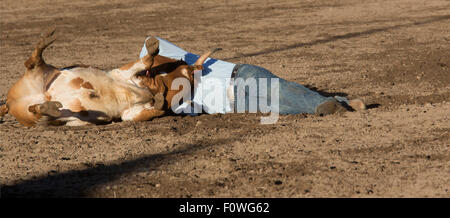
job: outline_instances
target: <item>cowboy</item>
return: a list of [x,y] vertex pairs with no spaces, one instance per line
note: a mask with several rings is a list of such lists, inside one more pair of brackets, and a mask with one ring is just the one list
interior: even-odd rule
[[[218,113],[249,112],[261,112],[266,113],[271,111],[281,114],[298,114],[303,113],[324,115],[351,110],[365,110],[365,103],[359,99],[349,100],[343,96],[327,97],[323,96],[317,92],[313,91],[298,83],[287,81],[276,76],[268,70],[261,67],[247,64],[237,64],[211,58],[208,58],[203,65],[203,70],[195,75],[194,96],[187,96],[191,99],[184,99],[183,104],[173,104],[172,110],[176,113],[181,113],[193,115],[204,112],[211,114]],[[156,37],[160,42],[159,47],[159,54],[168,57],[176,59],[181,59],[191,65],[200,57],[198,55],[188,52],[181,48],[163,39]],[[140,57],[147,55],[145,44],[140,52]]]

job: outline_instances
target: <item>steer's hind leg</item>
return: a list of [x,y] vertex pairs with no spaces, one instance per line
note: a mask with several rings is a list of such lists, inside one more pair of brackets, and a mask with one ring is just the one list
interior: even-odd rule
[[47,66],[42,56],[43,51],[56,40],[56,38],[54,34],[55,32],[55,28],[51,28],[46,32],[42,34],[39,41],[36,45],[34,50],[31,56],[24,64],[25,65],[27,69],[31,70],[38,67],[43,67]]
[[34,51],[30,57],[24,64],[28,70],[27,70],[26,74],[30,74],[39,76],[42,76],[43,82],[43,90],[47,90],[56,78],[60,75],[60,71],[56,68],[46,63],[42,55],[45,49],[50,45],[56,40],[55,32],[55,28],[53,28],[42,34],[39,41],[36,45]]

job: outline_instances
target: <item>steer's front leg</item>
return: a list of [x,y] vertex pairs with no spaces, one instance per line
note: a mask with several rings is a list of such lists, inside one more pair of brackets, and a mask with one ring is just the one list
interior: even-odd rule
[[128,80],[136,74],[145,70],[150,70],[154,62],[154,58],[159,52],[159,40],[154,37],[150,38],[146,41],[146,46],[148,53],[147,55],[140,59],[127,64],[117,69],[112,70],[108,73],[111,75],[115,77],[119,77],[123,79]]
[[123,112],[121,117],[123,121],[145,121],[150,120],[154,118],[159,117],[165,114],[165,111],[160,109],[148,108],[142,105],[138,105],[140,106],[135,106],[128,109]]
[[163,110],[164,102],[164,96],[160,93],[159,93],[155,95],[153,103],[141,104],[135,105],[129,108],[122,113],[121,118],[124,121],[145,121],[150,120],[156,117],[159,117],[165,114],[165,111]]

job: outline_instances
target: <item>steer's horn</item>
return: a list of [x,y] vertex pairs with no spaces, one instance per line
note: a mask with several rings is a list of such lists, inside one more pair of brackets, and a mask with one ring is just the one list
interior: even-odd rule
[[195,66],[199,65],[203,65],[203,64],[208,57],[214,53],[218,51],[222,50],[222,48],[216,48],[212,50],[207,52],[200,56],[194,64]]

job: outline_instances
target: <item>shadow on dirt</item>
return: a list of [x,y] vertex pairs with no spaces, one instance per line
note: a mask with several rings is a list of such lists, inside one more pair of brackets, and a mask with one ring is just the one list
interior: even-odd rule
[[321,95],[327,97],[331,97],[338,96],[347,97],[348,95],[347,93],[339,92],[327,92],[323,90],[317,89],[319,88],[309,85],[305,85],[305,87],[320,94]]
[[377,108],[381,106],[381,104],[374,103],[376,104],[372,104],[366,105],[366,109],[368,110]]
[[136,159],[123,161],[106,165],[101,164],[82,170],[75,170],[51,175],[45,176],[35,179],[18,182],[17,184],[8,186],[8,185],[1,187],[0,194],[2,198],[20,198],[24,197],[28,198],[39,197],[84,197],[88,195],[90,190],[104,184],[118,179],[122,176],[144,169],[148,169],[150,165],[153,171],[162,166],[170,164],[176,161],[180,161],[185,156],[187,156],[199,151],[205,149],[231,143],[242,138],[237,136],[232,138],[225,138],[213,140],[208,138],[203,140],[196,141],[192,143],[187,143],[172,151],[157,154],[145,155]]
[[402,24],[386,27],[370,29],[365,31],[348,33],[347,34],[339,35],[334,36],[323,39],[315,40],[311,42],[301,43],[297,43],[280,47],[275,49],[266,49],[261,51],[244,54],[224,59],[224,60],[229,61],[240,58],[257,56],[272,53],[284,51],[292,49],[326,43],[335,41],[339,40],[352,38],[369,35],[380,32],[402,28],[416,26],[440,21],[450,19],[450,15],[445,15],[441,16],[429,17],[421,18],[426,20],[414,22],[406,24]]

